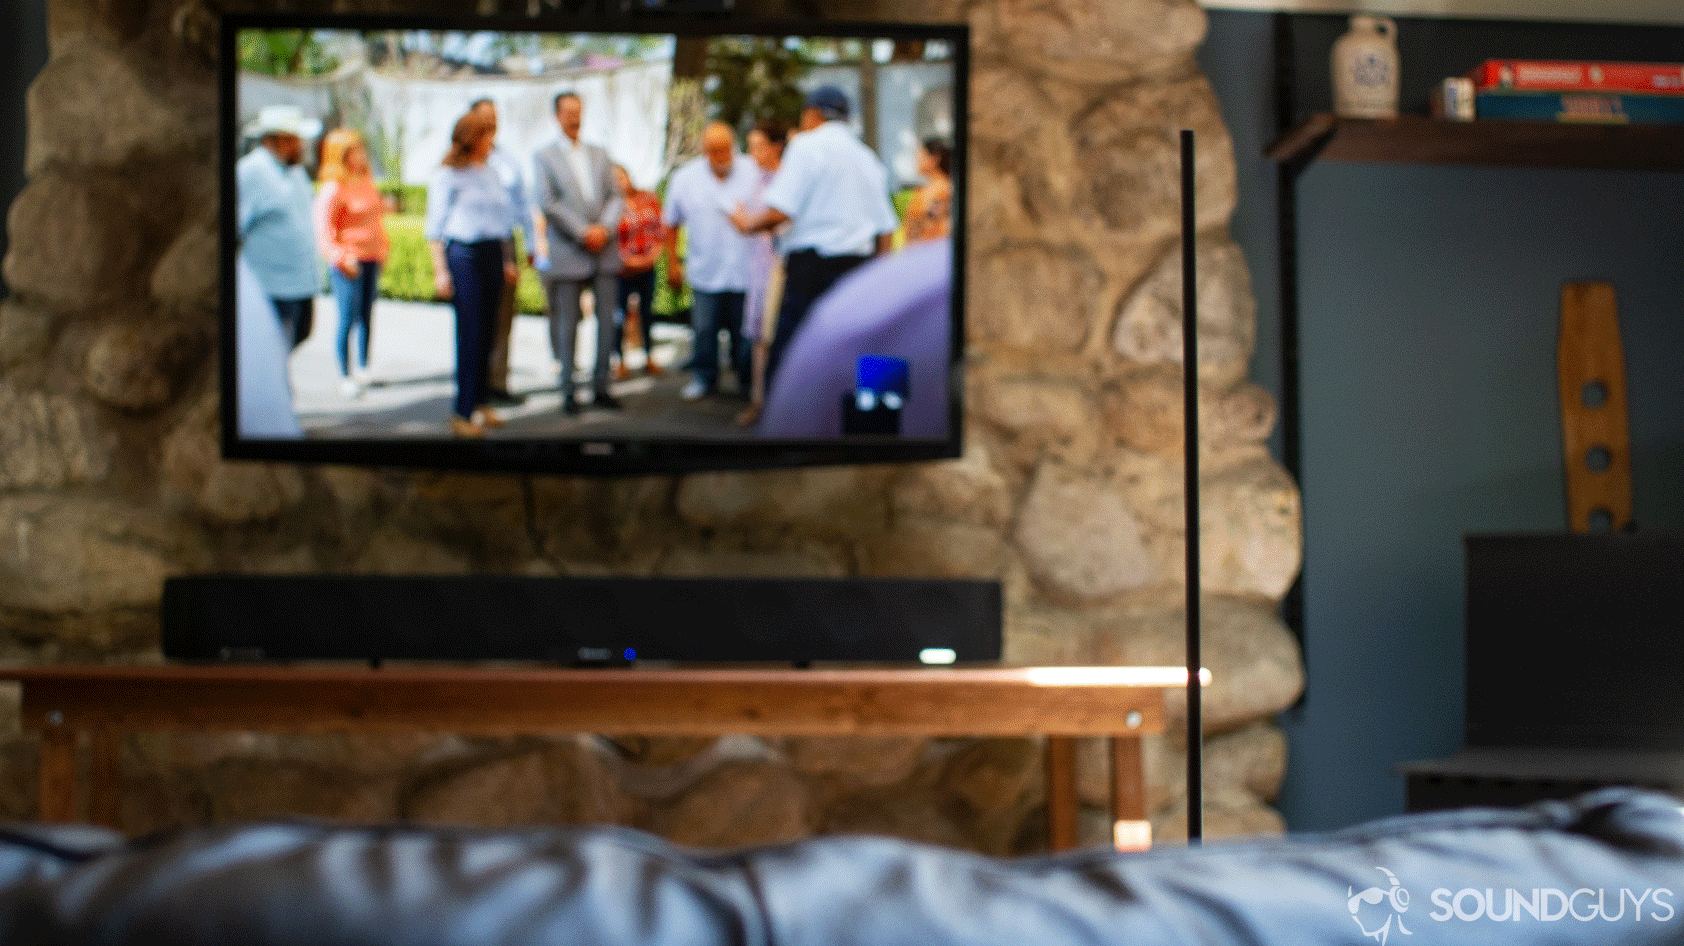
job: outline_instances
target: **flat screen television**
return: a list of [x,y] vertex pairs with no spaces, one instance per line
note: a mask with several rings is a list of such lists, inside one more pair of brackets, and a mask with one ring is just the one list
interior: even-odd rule
[[[747,22],[726,17],[522,18],[319,14],[227,15],[219,37],[221,221],[223,449],[232,459],[569,474],[634,474],[940,459],[961,454],[964,232],[968,35],[964,26],[825,22]],[[548,264],[556,277],[569,246],[545,256],[561,172],[542,181],[539,152],[564,138],[557,118],[562,92],[578,97],[578,143],[601,149],[637,190],[671,204],[674,175],[702,153],[709,123],[724,123],[749,174],[751,200],[690,206],[676,233],[678,255],[693,265],[675,283],[667,257],[625,301],[583,295],[570,362],[577,394],[571,411],[562,401],[565,318],[552,320],[548,279],[528,263]],[[460,119],[481,100],[495,106],[494,161],[507,185],[513,168],[546,236],[516,236],[515,316],[505,330],[485,305],[475,344],[464,346],[462,318],[436,285],[427,206]],[[804,108],[816,101],[831,107],[828,135],[843,127],[877,163],[880,193],[845,199],[836,188],[785,186],[806,200],[764,246],[739,235],[731,217],[757,217],[762,167],[746,154],[748,130],[764,120],[791,125],[793,156]],[[809,240],[829,216],[852,221],[861,211],[847,200],[870,202],[892,214],[893,232],[853,252],[869,257],[823,291],[778,347],[762,288],[772,267],[795,273],[796,237]],[[732,273],[747,260],[743,331],[716,333],[720,357],[710,373],[697,364],[696,280],[725,280],[703,298],[719,320],[734,328],[733,278],[700,273],[694,261],[716,258]],[[353,130],[364,157],[378,206],[335,183],[343,200],[325,202],[322,167],[351,167],[335,157],[337,129]],[[757,344],[773,352],[757,420],[749,417]],[[299,249],[300,176],[308,179],[313,249]],[[462,413],[464,359],[478,372],[475,401],[495,414]],[[359,282],[378,286],[366,323],[352,300]],[[277,127],[297,132],[297,155],[277,154]],[[276,274],[302,268],[314,275],[303,291]],[[506,368],[478,364],[505,337]],[[615,340],[600,346],[596,318],[610,319]],[[728,159],[720,192],[740,194]],[[605,386],[595,351],[610,348]],[[306,335],[295,300],[309,300]]]

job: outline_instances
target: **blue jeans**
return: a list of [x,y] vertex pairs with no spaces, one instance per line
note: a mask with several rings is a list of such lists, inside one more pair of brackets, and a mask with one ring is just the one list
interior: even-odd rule
[[727,331],[729,340],[728,357],[741,390],[747,393],[750,383],[751,345],[741,332],[745,300],[745,292],[708,292],[693,290],[692,325],[694,340],[694,373],[708,391],[716,389],[719,378],[719,331]]
[[454,410],[457,416],[470,420],[483,398],[489,339],[486,329],[488,318],[495,319],[504,285],[502,241],[488,240],[474,243],[449,242],[446,247],[446,260],[453,286],[456,336],[456,392]]
[[336,267],[330,267],[330,281],[339,309],[337,344],[338,362],[342,376],[350,376],[350,341],[354,328],[358,336],[358,367],[367,368],[371,341],[372,308],[377,294],[381,266],[378,261],[360,261],[358,277],[348,277]]

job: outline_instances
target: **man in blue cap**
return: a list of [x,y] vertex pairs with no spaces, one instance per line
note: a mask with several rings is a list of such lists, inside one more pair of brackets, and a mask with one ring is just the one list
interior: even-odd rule
[[766,210],[752,217],[739,209],[731,220],[743,234],[768,232],[789,224],[783,239],[786,260],[783,296],[767,361],[768,384],[774,379],[789,341],[800,328],[813,304],[843,275],[879,253],[887,252],[898,221],[890,199],[888,172],[877,156],[849,127],[850,102],[845,93],[833,85],[820,85],[808,94],[799,122],[800,133],[791,139],[779,168],[763,195]]

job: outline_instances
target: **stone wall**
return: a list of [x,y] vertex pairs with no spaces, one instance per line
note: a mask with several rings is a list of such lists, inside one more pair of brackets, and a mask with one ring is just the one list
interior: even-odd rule
[[[159,581],[167,575],[210,570],[262,572],[983,576],[1005,583],[1007,657],[1016,663],[1181,663],[1184,551],[1177,131],[1198,132],[1205,655],[1215,677],[1206,697],[1207,834],[1275,831],[1285,740],[1270,720],[1303,686],[1299,652],[1274,611],[1299,566],[1297,489],[1262,446],[1275,418],[1271,397],[1246,379],[1254,312],[1244,261],[1225,229],[1236,199],[1233,158],[1212,91],[1193,60],[1205,19],[1193,0],[853,0],[815,4],[828,18],[969,21],[973,30],[966,452],[957,462],[604,481],[439,474],[221,461],[217,441],[213,18],[204,0],[49,0],[51,60],[29,93],[28,187],[10,210],[9,298],[0,310],[0,660],[156,662]],[[134,737],[125,745],[129,830],[293,812],[363,819],[398,817],[477,823],[617,821],[701,845],[767,841],[818,832],[879,831],[1001,853],[1043,845],[1040,745],[1029,740],[716,739],[303,739]],[[0,694],[0,819],[30,816],[35,744],[19,730],[15,692]],[[1169,735],[1147,745],[1154,819],[1161,839],[1183,831],[1181,741]],[[1104,755],[1092,744],[1081,755],[1088,841],[1104,839]],[[438,2],[290,3],[289,8],[439,9]],[[780,16],[778,0],[747,1],[738,8]],[[496,1],[454,5],[493,12]]]

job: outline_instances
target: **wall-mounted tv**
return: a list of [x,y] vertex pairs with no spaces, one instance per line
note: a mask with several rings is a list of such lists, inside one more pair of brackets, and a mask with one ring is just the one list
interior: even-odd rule
[[960,455],[968,35],[964,26],[644,17],[610,20],[319,14],[227,15],[220,36],[223,447],[230,458],[555,473],[647,473],[935,459]]

